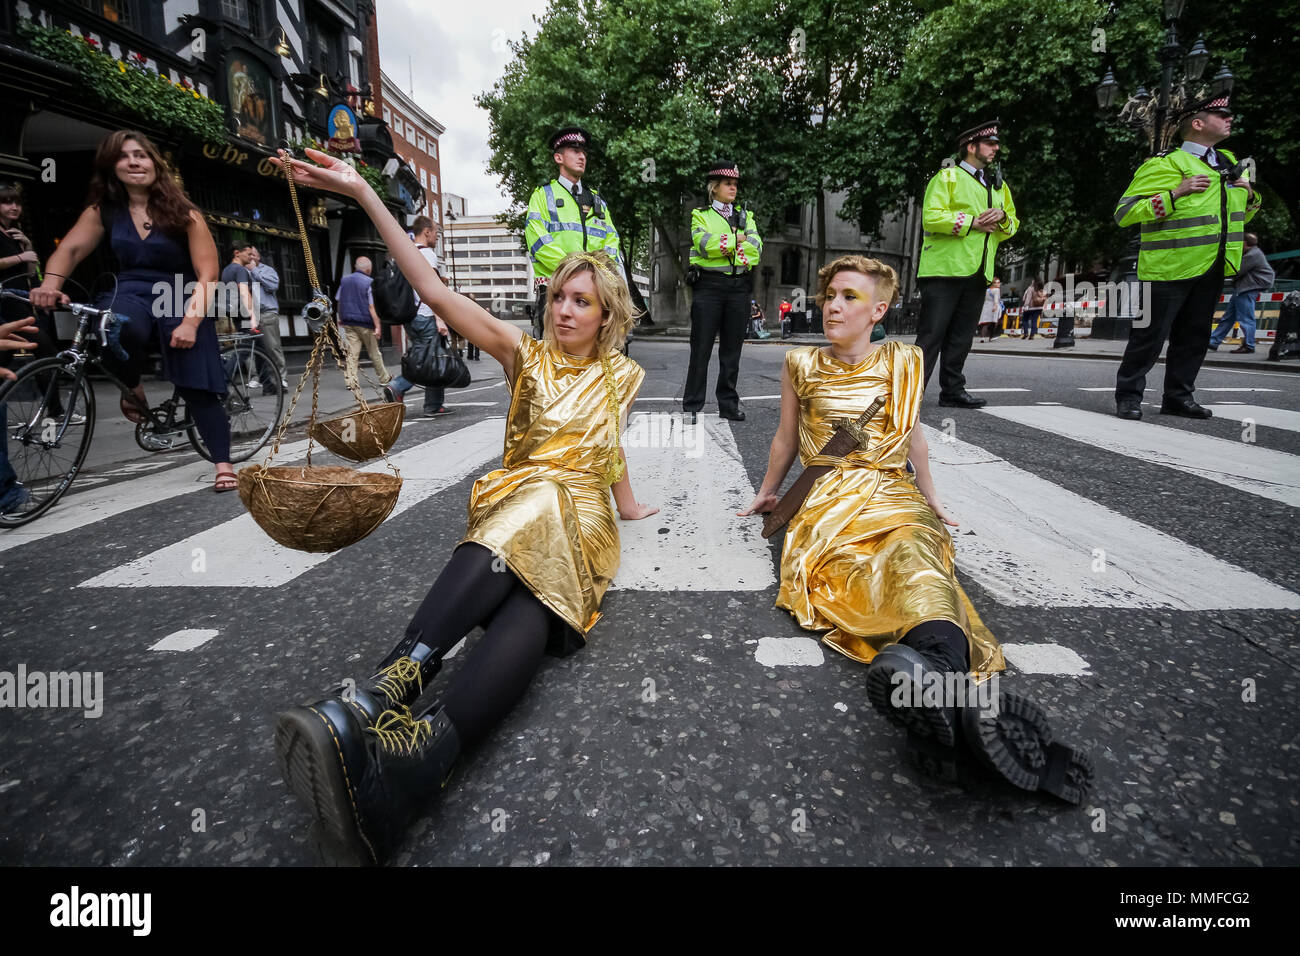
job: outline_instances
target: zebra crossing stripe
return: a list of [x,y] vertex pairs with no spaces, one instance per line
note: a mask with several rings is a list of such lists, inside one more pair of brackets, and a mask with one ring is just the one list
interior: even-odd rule
[[1241,404],[1214,404],[1206,406],[1212,410],[1217,417],[1225,418],[1244,423],[1248,420],[1259,426],[1282,429],[1295,432],[1300,430],[1300,412],[1270,407]]
[[648,413],[631,415],[623,442],[632,486],[639,501],[660,508],[660,513],[639,521],[620,522],[621,562],[612,587],[627,590],[672,591],[757,591],[773,586],[776,581],[768,545],[761,536],[761,520],[735,517],[756,495],[730,427],[714,415],[700,415],[696,425],[685,425],[678,414]]
[[1115,417],[1066,407],[1001,406],[982,409],[984,413],[1121,455],[1157,464],[1295,507],[1300,507],[1300,471],[1296,456],[1257,446],[1248,442],[1227,440],[1180,429],[1142,422],[1120,420]]
[[[71,492],[40,518],[29,524],[0,533],[0,552],[84,527],[137,508],[150,506],[180,495],[210,489],[215,466],[205,461],[198,461],[144,477],[114,483],[110,486],[79,492],[75,482]],[[282,445],[276,461],[289,464],[305,455],[307,444],[306,440]]]
[[[310,554],[287,549],[266,537],[249,514],[244,514],[83,582],[78,587],[275,587],[284,585],[333,556],[329,554]],[[403,487],[390,519],[464,478],[501,454],[503,419],[487,419],[416,446],[390,457],[403,474]],[[255,556],[250,556],[249,541],[254,542]]]
[[[991,453],[926,426],[935,485],[946,508],[961,525],[952,531],[960,569],[1003,604],[1013,606],[1166,608],[1192,610],[1231,608],[1300,608],[1300,596],[1195,547],[1014,466]],[[1027,406],[1002,410],[1057,413],[1066,409]]]

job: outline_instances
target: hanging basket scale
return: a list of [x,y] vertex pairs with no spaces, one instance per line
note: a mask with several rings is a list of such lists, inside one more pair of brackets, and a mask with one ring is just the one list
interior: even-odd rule
[[[400,473],[386,455],[401,431],[405,413],[404,403],[368,404],[356,380],[345,378],[359,405],[356,409],[328,419],[319,419],[317,412],[320,373],[327,344],[339,368],[345,366],[334,345],[338,325],[331,311],[325,320],[289,408],[280,423],[273,447],[265,462],[248,466],[238,471],[238,489],[242,501],[257,524],[276,542],[291,549],[312,553],[334,552],[359,541],[378,528],[395,507],[402,484]],[[305,465],[271,466],[308,378],[314,383]],[[312,443],[318,442],[339,456],[360,462],[382,455],[391,473],[357,471],[348,467],[312,465]],[[303,247],[307,273],[316,297],[328,303],[320,288],[297,197],[291,164],[285,165],[285,173]]]

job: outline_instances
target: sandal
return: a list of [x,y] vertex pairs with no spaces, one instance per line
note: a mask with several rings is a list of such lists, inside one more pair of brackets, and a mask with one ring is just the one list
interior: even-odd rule
[[233,469],[229,471],[217,471],[214,483],[213,491],[217,494],[238,490],[238,480],[236,474]]
[[[145,421],[146,417],[140,410],[140,404],[147,404],[146,398],[137,391],[129,394],[123,394],[120,400],[120,409],[124,417],[134,424],[139,424]],[[139,405],[132,398],[139,400]]]

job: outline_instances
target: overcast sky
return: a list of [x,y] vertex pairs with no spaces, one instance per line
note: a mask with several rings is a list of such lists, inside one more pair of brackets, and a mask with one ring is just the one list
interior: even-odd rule
[[545,12],[547,0],[382,0],[377,4],[381,67],[391,80],[447,129],[439,141],[443,191],[465,196],[471,216],[501,212],[508,203],[496,177],[484,171],[489,158],[487,113],[474,105],[474,95],[492,87],[510,57],[506,42],[538,29],[532,18]]

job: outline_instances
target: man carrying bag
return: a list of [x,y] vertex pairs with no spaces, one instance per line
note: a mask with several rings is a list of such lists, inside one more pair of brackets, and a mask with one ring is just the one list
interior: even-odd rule
[[[448,328],[426,303],[419,300],[417,315],[405,329],[409,341],[407,354],[402,357],[402,373],[384,388],[385,398],[391,402],[402,401],[405,393],[414,385],[423,385],[425,390],[422,418],[430,418],[450,414],[444,403],[444,386],[441,378],[432,378],[425,374],[431,364],[425,357],[440,353],[439,340],[448,334]],[[418,248],[425,259],[441,275],[438,258],[433,246],[437,240],[437,227],[428,216],[420,216],[412,223],[411,230]],[[465,383],[449,387],[461,387],[468,382],[468,372],[466,368]],[[415,375],[408,374],[408,370],[415,371]]]

